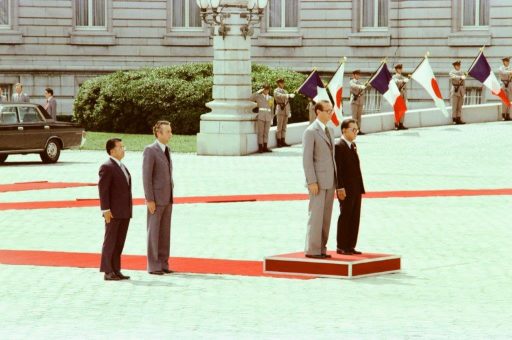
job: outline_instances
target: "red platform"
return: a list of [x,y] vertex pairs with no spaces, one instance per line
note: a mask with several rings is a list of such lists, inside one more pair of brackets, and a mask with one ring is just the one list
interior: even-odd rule
[[360,255],[340,255],[335,252],[327,252],[333,257],[326,259],[318,259],[306,258],[303,252],[292,253],[272,256],[264,259],[264,273],[269,274],[286,274],[328,277],[347,278],[353,278],[399,272],[401,268],[401,257],[396,255],[369,253],[364,253]]

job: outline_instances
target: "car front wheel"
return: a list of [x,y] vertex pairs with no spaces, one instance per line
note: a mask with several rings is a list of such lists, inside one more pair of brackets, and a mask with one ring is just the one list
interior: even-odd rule
[[61,149],[59,141],[53,139],[48,142],[44,152],[40,153],[41,160],[45,163],[54,163],[58,161],[60,154],[60,149]]
[[0,164],[4,162],[5,162],[6,158],[7,160],[8,154],[0,154]]

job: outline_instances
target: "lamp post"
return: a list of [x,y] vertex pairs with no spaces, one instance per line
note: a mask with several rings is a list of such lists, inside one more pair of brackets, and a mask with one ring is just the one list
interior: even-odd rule
[[214,52],[213,69],[213,100],[205,105],[212,111],[201,115],[200,132],[197,136],[197,154],[202,155],[227,155],[236,156],[249,154],[257,151],[256,126],[256,115],[252,111],[256,104],[248,100],[252,92],[251,81],[251,45],[252,27],[260,22],[263,16],[263,11],[267,4],[268,0],[195,0],[201,9],[201,17],[204,22],[213,27],[213,48]]

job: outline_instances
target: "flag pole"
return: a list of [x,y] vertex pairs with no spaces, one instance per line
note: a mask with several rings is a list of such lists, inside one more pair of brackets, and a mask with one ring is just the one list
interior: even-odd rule
[[409,73],[408,77],[411,78],[412,74],[417,70],[424,61],[424,60],[428,59],[428,57],[430,53],[427,51],[424,56],[423,58],[420,62],[411,73]]
[[[333,78],[334,76],[345,62],[346,62],[347,58],[345,56],[340,59],[339,64],[334,74],[333,73]],[[325,85],[326,89],[332,80],[332,77],[327,84]]]
[[485,50],[485,45],[483,45],[479,50],[479,52],[477,56],[476,56],[466,74],[470,74],[469,73],[476,62],[477,60],[483,52],[484,48]]
[[[315,66],[312,71],[308,77],[306,79],[294,92],[294,93],[298,93],[298,92],[311,77],[317,70],[317,69]],[[323,81],[322,82],[323,84]]]

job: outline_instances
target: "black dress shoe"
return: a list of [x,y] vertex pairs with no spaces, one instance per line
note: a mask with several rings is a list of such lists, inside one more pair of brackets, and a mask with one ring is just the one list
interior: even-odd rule
[[152,271],[154,272],[149,272],[149,274],[154,275],[162,275],[164,274],[163,271]]
[[174,272],[168,269],[162,269],[162,272],[166,274],[170,274]]
[[104,280],[109,281],[117,281],[122,279],[120,277],[115,274],[117,273],[112,272],[110,273],[105,273],[104,276]]
[[130,276],[126,276],[121,273],[122,272],[117,272],[116,275],[122,280],[129,280],[130,278]]
[[358,255],[358,254],[362,254],[362,252],[355,250],[357,249],[352,249],[352,251],[351,249],[352,253]]
[[345,250],[337,249],[337,254],[346,255],[354,255],[354,253],[350,250]]
[[328,254],[322,254],[322,257],[325,258],[332,258],[332,256]]
[[305,254],[305,257],[310,258],[321,259],[326,258],[322,255],[313,255]]

